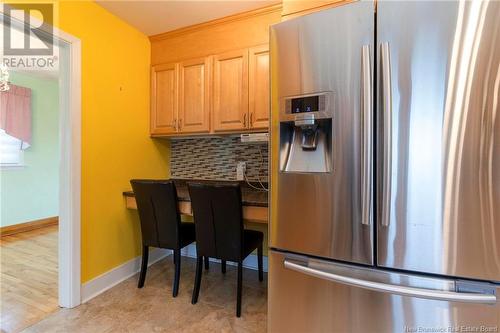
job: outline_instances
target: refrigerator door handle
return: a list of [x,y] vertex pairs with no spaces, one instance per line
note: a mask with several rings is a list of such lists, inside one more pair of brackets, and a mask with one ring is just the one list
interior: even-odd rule
[[492,304],[496,303],[496,296],[493,294],[477,293],[466,293],[437,290],[404,286],[360,279],[352,277],[335,274],[312,268],[300,263],[290,261],[285,258],[284,263],[285,268],[308,275],[326,280],[370,290],[398,295],[443,301],[474,303],[481,303]]
[[388,41],[381,43],[381,98],[381,105],[383,121],[383,160],[382,183],[382,187],[383,193],[381,198],[382,200],[381,215],[382,213],[381,222],[382,226],[388,226],[390,221],[390,211],[392,167],[392,95],[391,72],[390,50]]
[[361,210],[362,214],[361,219],[361,223],[365,225],[371,225],[372,187],[372,108],[372,77],[371,68],[370,45],[362,45],[361,72],[361,108],[363,120],[362,121],[362,131],[363,135],[362,144],[361,167]]

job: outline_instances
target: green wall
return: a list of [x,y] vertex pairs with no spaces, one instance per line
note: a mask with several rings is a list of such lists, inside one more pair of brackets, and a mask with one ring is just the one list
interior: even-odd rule
[[2,168],[0,172],[1,215],[0,226],[4,226],[27,222],[58,215],[59,169],[59,110],[58,81],[54,80],[37,78],[24,74],[11,72],[10,81],[14,84],[27,87],[32,89],[32,145],[24,151],[24,167]]

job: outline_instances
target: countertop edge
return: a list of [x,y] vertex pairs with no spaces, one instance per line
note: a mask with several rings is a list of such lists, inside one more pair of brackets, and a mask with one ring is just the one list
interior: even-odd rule
[[[268,208],[268,202],[260,202],[242,199],[242,202],[243,206],[248,206],[259,207]],[[122,194],[125,197],[131,197],[135,198],[135,195],[133,191],[129,190],[127,191],[123,191]],[[191,202],[190,198],[179,196],[177,200],[185,202]],[[266,195],[267,197],[267,192]]]

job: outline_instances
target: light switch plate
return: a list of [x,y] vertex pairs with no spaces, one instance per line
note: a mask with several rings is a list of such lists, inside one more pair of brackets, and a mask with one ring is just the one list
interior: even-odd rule
[[244,180],[244,176],[246,169],[246,162],[239,162],[237,163],[236,174],[236,179],[239,180]]

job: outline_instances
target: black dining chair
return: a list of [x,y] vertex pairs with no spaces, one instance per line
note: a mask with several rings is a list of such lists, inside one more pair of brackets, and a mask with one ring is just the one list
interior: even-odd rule
[[213,258],[220,259],[222,263],[222,272],[225,273],[226,261],[236,262],[238,266],[237,291],[237,305],[236,314],[239,318],[241,314],[242,282],[243,260],[257,248],[258,254],[258,264],[259,280],[263,281],[263,233],[258,231],[244,229],[242,210],[242,203],[241,190],[239,184],[227,184],[221,185],[213,184],[188,183],[195,224],[197,259],[196,267],[195,282],[192,298],[192,304],[197,303],[199,294],[202,274],[203,259]]
[[173,297],[177,297],[179,286],[181,261],[180,254],[181,249],[195,241],[195,227],[193,223],[182,223],[180,217],[176,187],[173,181],[167,180],[143,180],[135,179],[130,181],[135,195],[140,221],[142,240],[142,261],[140,274],[138,284],[138,288],[142,288],[144,284],[148,265],[149,247],[153,247],[169,249],[173,250],[175,269],[173,292]]

